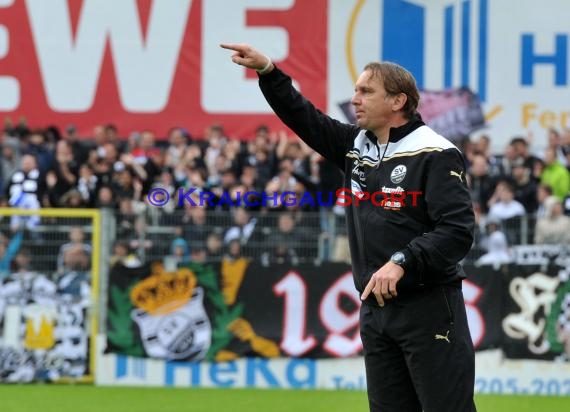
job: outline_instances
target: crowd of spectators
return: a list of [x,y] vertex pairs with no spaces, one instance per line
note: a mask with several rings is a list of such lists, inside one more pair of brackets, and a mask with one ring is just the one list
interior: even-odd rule
[[[113,124],[96,126],[91,136],[78,136],[75,127],[70,125],[62,133],[56,128],[36,129],[28,128],[24,121],[15,126],[8,121],[1,136],[0,175],[0,206],[28,208],[95,208],[111,210],[117,217],[116,243],[112,252],[125,253],[136,251],[138,255],[154,258],[165,256],[179,260],[205,261],[225,257],[256,256],[267,262],[296,262],[317,259],[319,239],[327,230],[329,219],[322,218],[324,210],[315,202],[290,201],[293,196],[300,198],[304,193],[332,192],[341,185],[342,177],[339,171],[297,139],[283,131],[274,133],[261,124],[251,138],[242,140],[227,137],[222,126],[215,124],[206,129],[203,136],[195,138],[182,128],[171,128],[166,136],[157,138],[154,132],[145,130],[122,139]],[[34,229],[47,221],[37,216],[11,218],[10,228],[13,233],[25,229],[36,236]],[[162,207],[152,206],[148,194],[155,188],[166,189],[172,200]],[[253,195],[238,203],[238,195],[247,192],[274,194],[265,201]],[[212,194],[210,202],[201,197],[201,191]],[[292,205],[283,204],[283,199],[289,200]],[[289,198],[280,195],[289,191]]]
[[[73,124],[61,131],[54,127],[39,129],[28,128],[24,118],[15,125],[7,118],[0,139],[0,206],[29,208],[90,208],[111,209],[118,218],[116,241],[112,248],[113,260],[136,251],[139,255],[155,257],[165,256],[177,262],[198,261],[245,256],[257,257],[267,262],[299,262],[325,254],[325,258],[347,259],[341,248],[317,250],[323,239],[343,246],[342,209],[309,202],[292,206],[282,204],[278,195],[274,201],[235,205],[239,193],[292,193],[299,199],[306,193],[332,193],[343,184],[340,171],[293,136],[284,131],[275,132],[260,124],[254,135],[240,139],[227,137],[221,125],[215,124],[205,129],[203,136],[193,137],[184,128],[174,127],[161,137],[148,129],[122,138],[113,123],[95,127],[91,136],[78,136]],[[467,177],[477,221],[475,248],[486,253],[479,262],[510,260],[509,245],[519,243],[570,244],[570,128],[561,132],[553,129],[537,142],[530,136],[514,137],[499,154],[491,152],[491,138],[485,135],[460,142],[467,164]],[[31,232],[44,222],[38,216],[10,218],[9,231],[0,237],[0,265],[15,254],[9,240],[22,231]],[[161,208],[150,205],[148,193],[157,188],[166,189],[172,200]],[[519,227],[523,217],[528,227],[527,238],[521,240]],[[200,202],[200,191],[213,193],[212,202]],[[179,199],[179,188],[186,194],[195,189],[187,198]],[[331,227],[330,215],[341,223]],[[58,269],[63,263],[63,255],[59,254]]]
[[[561,132],[551,128],[543,139],[536,141],[532,135],[512,137],[502,153],[496,154],[490,152],[491,138],[485,134],[476,140],[467,140],[463,148],[468,166],[468,182],[472,196],[477,225],[476,236],[476,246],[487,253],[479,259],[479,263],[506,263],[514,258],[509,249],[509,245],[522,244],[555,244],[570,245],[570,129],[566,129]],[[520,230],[524,223],[526,230]],[[532,151],[531,146],[539,149]]]

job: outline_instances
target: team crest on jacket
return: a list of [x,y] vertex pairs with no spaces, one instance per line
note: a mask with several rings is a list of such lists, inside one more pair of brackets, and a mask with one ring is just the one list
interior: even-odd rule
[[404,179],[406,175],[407,169],[405,165],[397,165],[393,170],[390,177],[391,181],[395,184],[397,184],[401,183]]

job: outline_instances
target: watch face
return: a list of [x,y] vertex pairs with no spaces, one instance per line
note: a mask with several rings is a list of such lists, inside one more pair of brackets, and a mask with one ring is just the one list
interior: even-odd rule
[[405,261],[405,255],[401,252],[397,252],[392,256],[391,260],[395,263],[400,265],[404,263]]

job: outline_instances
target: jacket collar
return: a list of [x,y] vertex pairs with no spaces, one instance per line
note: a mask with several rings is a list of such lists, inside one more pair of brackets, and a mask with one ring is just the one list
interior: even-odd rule
[[[394,127],[390,128],[389,137],[389,142],[393,143],[397,142],[418,128],[425,125],[420,115],[417,111],[409,122],[399,127],[395,128]],[[372,132],[368,130],[365,134],[370,139],[374,141],[378,139]]]

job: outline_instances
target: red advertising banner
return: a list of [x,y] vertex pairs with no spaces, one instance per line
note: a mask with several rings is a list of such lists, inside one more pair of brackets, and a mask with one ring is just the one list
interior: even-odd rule
[[232,64],[228,51],[218,48],[221,41],[250,43],[272,55],[277,64],[291,74],[305,94],[319,107],[326,109],[327,61],[327,0],[316,0],[308,2],[280,0],[260,6],[246,2],[229,2],[225,0],[178,0],[174,2],[147,0],[108,2],[93,0],[13,0],[0,2],[0,116],[16,121],[24,115],[33,127],[76,125],[80,135],[90,136],[94,126],[106,122],[116,124],[122,136],[148,128],[163,137],[172,126],[184,127],[194,136],[202,136],[204,128],[217,122],[233,135],[242,138],[252,137],[256,127],[261,124],[283,128],[263,99],[261,92],[251,93],[257,86],[256,74]]

